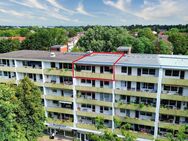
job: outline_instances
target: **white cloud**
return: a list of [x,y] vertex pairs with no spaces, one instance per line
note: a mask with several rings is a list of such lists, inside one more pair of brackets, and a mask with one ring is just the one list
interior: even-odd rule
[[[65,11],[71,13],[71,14],[75,12],[66,8],[60,4],[55,0],[47,0],[51,5],[58,9],[64,10]],[[57,9],[57,11],[58,11],[58,10]]]
[[174,16],[178,14],[182,9],[180,9],[179,1],[167,0],[160,0],[159,3],[160,4],[150,5],[148,0],[146,5],[145,3],[145,7],[140,11],[135,13],[135,15],[142,18],[146,20],[159,19],[171,16]]
[[84,15],[88,16],[92,16],[95,17],[95,16],[86,11],[83,4],[81,3],[79,3],[78,7],[76,9],[77,12]]
[[131,2],[131,0],[118,0],[115,2],[111,0],[103,0],[103,2],[104,4],[115,8],[121,11],[125,12],[129,12],[127,7],[130,6]]
[[10,1],[20,5],[26,6],[31,8],[35,8],[45,10],[47,8],[46,5],[41,4],[38,0],[21,0],[23,1],[17,0],[10,0]]
[[0,7],[0,12],[11,15],[19,17],[22,17],[33,18],[33,16],[29,14],[25,13],[18,12],[13,10],[9,10],[1,8]]

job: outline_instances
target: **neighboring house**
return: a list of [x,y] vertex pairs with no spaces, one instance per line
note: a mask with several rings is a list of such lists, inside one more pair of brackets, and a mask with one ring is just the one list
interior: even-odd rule
[[167,41],[168,43],[168,35],[165,35],[165,32],[161,31],[160,33],[159,31],[158,38],[160,40]]
[[16,40],[20,40],[18,41],[23,42],[26,38],[27,37],[15,36],[13,37],[0,37],[0,41],[2,39],[6,39],[9,40],[7,39]]
[[94,52],[78,53],[65,53],[57,52],[49,53],[48,51],[30,50],[23,50],[0,54],[0,83],[18,84],[20,80],[27,76],[39,87],[43,94],[42,99],[47,119],[46,124],[48,128],[57,130],[65,136],[72,136],[76,137],[81,141],[88,141],[88,133],[100,134],[102,130],[95,129],[95,118],[99,116],[104,119],[104,125],[108,130],[120,135],[120,129],[115,122],[115,118],[119,118],[124,124],[128,123],[131,125],[130,132],[136,136],[138,141],[145,141],[163,137],[168,133],[172,131],[176,133],[182,125],[188,124],[188,56],[182,55],[168,55],[146,54],[132,54],[129,48],[119,47],[120,52],[108,53],[98,53]]
[[59,52],[64,53],[68,52],[68,48],[67,45],[55,45],[51,47],[50,50],[52,52]]

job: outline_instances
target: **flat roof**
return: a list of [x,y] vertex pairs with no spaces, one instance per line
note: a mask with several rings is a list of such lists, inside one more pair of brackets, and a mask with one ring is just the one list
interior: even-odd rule
[[[112,65],[119,59],[120,59],[116,64],[116,65],[123,66],[147,67],[160,68],[160,67],[167,68],[171,68],[184,69],[188,70],[188,55],[171,55],[151,54],[126,54],[121,58],[119,58],[123,55],[120,53],[100,53],[94,52],[89,55],[87,55],[89,53],[75,53],[71,52],[67,53],[55,52],[54,51],[55,57],[51,57],[49,51],[29,50],[18,50],[20,51],[15,51],[7,53],[4,53],[0,54],[0,59],[10,59],[23,60],[44,61],[64,62],[71,63],[76,60],[78,59],[79,60],[74,63],[78,64],[82,64],[101,65]],[[81,58],[80,60],[77,58]],[[83,57],[85,55],[86,55],[87,56]]]
[[20,51],[15,51],[7,53],[0,54],[0,58],[3,59],[9,59],[26,60],[38,60],[49,61],[66,62],[71,62],[86,54],[87,53],[68,53],[54,52],[55,56],[56,57],[51,57],[49,51],[32,50],[18,50]]
[[118,54],[112,53],[113,54],[109,53],[92,53],[92,54],[83,58],[76,62],[76,64],[89,64],[104,65],[112,65],[120,58],[122,54]]

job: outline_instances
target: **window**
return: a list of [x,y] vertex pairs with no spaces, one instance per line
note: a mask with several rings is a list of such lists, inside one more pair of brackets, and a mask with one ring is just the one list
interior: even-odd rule
[[91,66],[86,66],[86,70],[91,70]]
[[81,79],[81,83],[85,83],[85,79]]
[[126,113],[126,110],[124,109],[120,109],[120,113]]
[[43,79],[42,74],[40,74],[40,79]]
[[154,84],[152,83],[143,83],[143,88],[148,89],[154,89]]
[[143,68],[142,70],[142,74],[144,74],[155,75],[155,69],[151,69]]
[[0,71],[0,76],[2,76],[2,71]]
[[87,83],[91,83],[91,80],[87,80]]
[[108,81],[104,81],[104,85],[109,85],[109,82]]
[[55,62],[51,62],[51,68],[55,68]]
[[126,81],[121,81],[121,87],[126,87]]
[[81,68],[80,66],[81,70],[91,70],[91,66],[81,66]]
[[170,91],[170,86],[164,86],[164,90]]
[[8,76],[8,72],[4,72],[4,76]]
[[176,77],[180,75],[180,71],[178,70],[165,70],[165,76],[175,76]]
[[127,67],[121,67],[121,72],[123,73],[127,73]]
[[171,76],[172,72],[172,70],[166,70],[165,73],[166,76]]
[[148,69],[144,68],[142,71],[142,74],[148,74]]
[[54,100],[53,99],[53,104],[58,104],[58,101]]
[[107,111],[110,109],[108,107],[104,107],[104,110]]
[[110,68],[107,66],[105,66],[104,69],[107,73],[108,72],[110,71]]
[[57,93],[57,90],[56,89],[52,89],[53,94],[54,93]]
[[149,74],[151,75],[155,75],[155,69],[149,69]]
[[173,70],[172,76],[179,76],[179,71],[177,70]]

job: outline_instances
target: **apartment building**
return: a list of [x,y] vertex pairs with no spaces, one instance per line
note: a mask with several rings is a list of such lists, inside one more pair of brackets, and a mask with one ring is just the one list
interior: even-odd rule
[[137,136],[138,140],[152,140],[158,138],[163,138],[170,130],[178,131],[182,125],[188,124],[188,56],[178,55],[126,54],[120,52],[114,53],[99,53],[95,52],[79,53],[50,53],[46,51],[30,51],[24,50],[0,54],[0,83],[9,83],[18,84],[20,79],[27,75],[43,92],[42,98],[45,110],[45,114],[48,118],[46,124],[49,128],[57,130],[66,136],[75,136],[82,141],[88,141],[87,133],[95,133],[97,134],[101,132],[95,128],[95,118],[99,116],[104,118],[104,125],[113,132],[121,136],[121,132],[114,119],[117,118],[121,120],[123,124],[128,123],[131,125],[130,132]]

